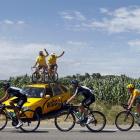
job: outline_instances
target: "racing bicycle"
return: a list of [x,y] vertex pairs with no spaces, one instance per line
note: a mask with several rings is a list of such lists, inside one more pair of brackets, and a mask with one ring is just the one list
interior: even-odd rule
[[[27,132],[32,132],[36,130],[38,128],[40,124],[40,118],[38,113],[32,110],[28,109],[26,109],[22,108],[20,112],[20,118],[23,123],[24,124],[20,127],[19,127],[22,131]],[[8,120],[11,120],[12,127],[13,125],[14,127],[18,124],[18,120],[14,112],[12,107],[11,106],[7,106],[4,104],[0,104],[0,130],[2,130],[6,127]]]
[[131,129],[134,125],[135,121],[140,127],[140,117],[136,112],[132,111],[132,108],[128,110],[127,111],[128,105],[124,104],[122,104],[122,106],[125,110],[118,113],[115,120],[115,124],[117,128],[121,131],[127,131]]
[[[66,104],[62,107],[64,108],[56,115],[54,120],[56,128],[60,130],[61,131],[65,131],[63,132],[69,131],[75,126],[76,122],[79,122],[76,120],[80,120],[80,116],[77,114],[79,114],[78,111],[78,107],[80,106],[76,106],[72,104]],[[87,114],[84,119],[84,121],[79,121],[80,126],[84,127],[85,125],[90,131],[94,132],[98,132],[103,130],[106,124],[106,119],[105,115],[101,112],[97,111],[93,111],[91,108],[87,107],[86,108]],[[86,124],[88,117],[91,117],[92,121],[88,124]]]

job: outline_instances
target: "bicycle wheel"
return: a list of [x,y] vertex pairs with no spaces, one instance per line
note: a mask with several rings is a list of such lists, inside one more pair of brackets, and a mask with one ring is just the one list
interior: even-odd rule
[[134,119],[133,115],[129,112],[125,111],[120,112],[118,115],[117,115],[115,120],[115,124],[118,129],[122,131],[127,131],[131,129],[133,127],[134,123]]
[[49,82],[50,77],[49,79],[49,73],[48,72],[44,72],[43,75],[43,82]]
[[103,130],[106,124],[106,118],[104,114],[98,111],[93,111],[88,115],[93,118],[90,119],[92,119],[90,123],[85,126],[91,131],[94,132],[98,132]]
[[56,71],[51,77],[52,81],[54,82],[58,81],[58,73]]
[[19,128],[23,131],[28,132],[33,132],[34,131],[39,127],[40,123],[40,118],[38,113],[32,110],[28,110],[21,112],[20,117],[21,121],[22,119],[23,125]]
[[1,111],[0,114],[0,130],[4,129],[6,127],[8,120],[8,119],[5,112],[3,111]]
[[55,124],[56,128],[60,130],[61,131],[65,131],[63,132],[70,131],[75,125],[75,117],[73,113],[70,113],[66,110],[61,112],[56,116],[54,122],[55,120]]
[[36,72],[34,72],[31,77],[33,83],[38,81],[39,77],[38,73]]

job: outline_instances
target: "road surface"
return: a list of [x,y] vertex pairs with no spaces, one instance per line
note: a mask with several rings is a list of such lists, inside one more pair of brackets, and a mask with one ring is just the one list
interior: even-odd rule
[[0,131],[0,140],[139,140],[140,138],[140,129],[138,126],[132,127],[134,128],[130,131],[126,132],[122,132],[118,130],[117,130],[115,126],[106,126],[104,130],[104,131],[96,133],[91,132],[86,129],[88,128],[83,127],[79,127],[77,124],[74,129],[68,132],[61,132],[54,127],[53,123],[48,124],[47,122],[44,123],[40,125],[40,126],[36,132],[29,133],[25,133],[20,130],[17,130],[10,125],[9,125],[2,131]]

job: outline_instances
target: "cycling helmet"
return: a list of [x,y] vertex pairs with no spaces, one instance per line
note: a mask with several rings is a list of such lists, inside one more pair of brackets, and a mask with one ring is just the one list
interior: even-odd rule
[[135,88],[134,84],[128,84],[127,87],[129,89],[134,89]]
[[79,83],[79,81],[77,80],[73,80],[72,79],[71,84],[76,85],[80,84]]
[[4,82],[3,84],[3,88],[6,90],[10,87],[10,83],[8,82]]

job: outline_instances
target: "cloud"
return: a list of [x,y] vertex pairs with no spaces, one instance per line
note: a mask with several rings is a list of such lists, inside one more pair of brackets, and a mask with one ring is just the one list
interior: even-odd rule
[[[86,72],[91,73],[98,72],[102,74],[126,74],[132,76],[138,77],[139,75],[138,70],[139,64],[139,60],[137,55],[132,56],[130,55],[124,54],[124,52],[117,52],[112,49],[109,47],[104,46],[104,48],[91,46],[89,45],[93,45],[86,42],[75,41],[69,40],[71,41],[66,41],[63,45],[46,43],[20,43],[0,40],[0,63],[1,67],[0,72],[0,79],[5,79],[10,77],[11,76],[17,76],[25,74],[31,74],[31,66],[34,65],[38,52],[44,48],[46,48],[49,53],[54,52],[59,55],[64,49],[65,53],[64,56],[58,60],[58,72],[60,76],[70,75],[78,73],[82,74]],[[134,41],[129,41],[131,42],[130,44],[134,43]]]
[[21,25],[25,24],[25,22],[21,20],[17,20],[17,21],[6,19],[7,20],[0,21],[1,24],[6,25]]
[[136,39],[138,40],[132,40],[128,42],[128,45],[134,47],[138,46],[139,48],[140,46],[140,40]]
[[86,20],[85,16],[78,11],[63,11],[65,12],[60,12],[61,17],[66,20],[71,21],[73,20],[82,21]]
[[109,14],[109,13],[108,9],[104,8],[101,8],[99,9],[101,13],[105,14]]
[[18,23],[17,24],[21,25],[25,24],[25,22],[21,20],[20,20],[16,22]]
[[[90,30],[101,30],[106,31],[110,33],[116,33],[127,32],[131,32],[133,31],[137,33],[140,33],[140,7],[138,6],[131,6],[127,7],[121,7],[117,9],[113,10],[109,10],[105,8],[101,8],[99,9],[101,14],[100,19],[94,15],[93,17],[89,18],[88,18],[80,12],[77,11],[78,14],[83,16],[80,17],[85,17],[80,22],[76,22],[76,24],[74,21],[76,18],[75,14],[73,15],[69,13],[67,13],[67,16],[71,17],[69,20],[74,22],[70,23],[71,25],[71,26],[69,25],[71,28],[76,30],[76,28],[83,30],[83,29]],[[63,18],[66,20],[68,20],[68,18]]]
[[14,22],[10,20],[5,20],[4,19],[3,24],[12,25],[14,24]]
[[86,42],[74,41],[67,41],[67,44],[75,46],[82,46],[80,47],[85,46],[89,44]]
[[140,54],[140,39],[134,39],[136,40],[132,40],[128,41],[128,44],[130,48],[130,51],[134,53],[136,56],[136,54]]
[[99,20],[92,21],[91,26],[91,27],[99,29],[99,28],[103,30],[108,31],[110,33],[114,33],[129,32],[133,31],[137,33],[140,33],[140,7],[136,7],[132,6],[134,7],[123,7],[113,10],[115,11],[102,10],[102,13],[107,17],[102,18],[99,22]]
[[8,78],[11,76],[15,76],[22,75],[27,73],[30,74],[31,72],[31,66],[34,65],[36,57],[37,57],[39,51],[44,49],[45,47],[49,52],[53,52],[55,51],[57,53],[61,53],[59,52],[63,50],[61,48],[59,45],[55,45],[47,43],[30,43],[24,44],[15,42],[5,41],[0,40],[0,63],[1,67],[0,74],[0,79]]
[[44,49],[42,48],[46,48],[49,53],[54,52],[59,55],[63,50],[66,52],[63,57],[64,58],[60,58],[58,62],[59,66],[58,72],[59,70],[59,75],[62,76],[70,74],[74,74],[85,70],[81,69],[81,64],[83,64],[83,60],[81,60],[85,54],[85,47],[89,47],[88,46],[86,42],[72,41],[68,41],[63,44],[65,45],[59,45],[47,43],[20,43],[3,40],[0,40],[0,63],[1,67],[0,74],[0,79],[3,79],[8,78],[11,76],[16,76],[26,74],[26,73],[31,74],[31,66],[34,65],[36,57],[37,57],[39,51],[42,50]]

